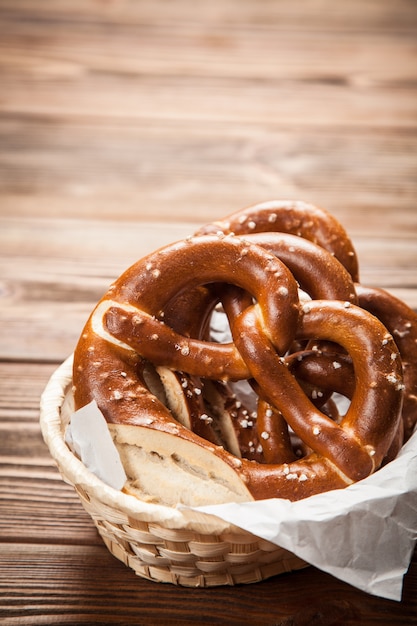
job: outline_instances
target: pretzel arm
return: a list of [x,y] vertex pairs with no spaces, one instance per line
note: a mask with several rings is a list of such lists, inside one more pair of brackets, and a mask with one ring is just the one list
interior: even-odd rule
[[129,310],[127,305],[117,305],[111,302],[103,316],[103,323],[106,329],[114,338],[124,342],[133,350],[144,358],[150,360],[156,365],[164,365],[178,371],[184,371],[195,376],[224,380],[230,379],[237,380],[247,378],[249,374],[247,367],[233,343],[221,344],[189,338],[177,333],[164,323],[145,313],[136,309]]
[[222,220],[214,222],[201,228],[197,234],[232,233],[239,235],[262,232],[280,232],[292,234],[307,239],[331,252],[349,272],[355,282],[359,282],[359,275],[357,255],[351,241],[342,225],[325,209],[299,201],[278,201],[274,200],[257,204],[231,214]]
[[349,273],[341,263],[330,252],[316,244],[302,237],[284,233],[261,233],[244,235],[246,241],[263,247],[273,254],[283,262],[293,274],[302,289],[314,299],[341,300],[356,304],[357,298],[353,281]]
[[265,462],[269,464],[276,464],[289,463],[295,460],[296,456],[292,447],[287,423],[281,413],[268,403],[260,399],[258,402],[257,427],[258,435],[261,441]]
[[406,440],[410,437],[417,423],[417,314],[406,304],[385,290],[356,285],[360,305],[381,320],[393,336],[395,342],[398,347],[402,361],[405,391],[404,396],[403,414],[404,428],[404,436]]

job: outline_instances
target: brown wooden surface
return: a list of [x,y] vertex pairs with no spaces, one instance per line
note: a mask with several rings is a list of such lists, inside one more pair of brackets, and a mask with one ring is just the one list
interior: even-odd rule
[[71,489],[61,481],[40,435],[38,398],[54,368],[71,352],[88,313],[111,281],[143,253],[191,233],[198,225],[257,201],[275,198],[298,198],[325,206],[341,220],[354,240],[360,258],[362,282],[386,287],[417,310],[417,156],[417,6],[414,0],[354,0],[339,3],[328,0],[212,0],[205,2],[186,0],[57,0],[0,0],[0,620],[2,624],[229,624],[284,625],[417,624],[417,560],[415,556],[406,578],[401,604],[367,595],[313,568],[285,575],[248,587],[191,590],[144,581],[109,554]]

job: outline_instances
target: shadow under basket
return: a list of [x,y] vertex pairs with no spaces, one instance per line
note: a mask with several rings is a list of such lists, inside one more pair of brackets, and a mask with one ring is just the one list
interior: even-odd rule
[[181,510],[140,500],[108,486],[87,469],[71,451],[64,440],[64,424],[69,420],[72,376],[72,357],[69,357],[52,375],[42,395],[40,421],[43,437],[65,482],[73,486],[83,506],[90,516],[109,551],[141,577],[157,582],[163,582],[192,587],[205,587],[255,583],[275,575],[306,567],[307,563],[286,550],[211,515],[186,509]]

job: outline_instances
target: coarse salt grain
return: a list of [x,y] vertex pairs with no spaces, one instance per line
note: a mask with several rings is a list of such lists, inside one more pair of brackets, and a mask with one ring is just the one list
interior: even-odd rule
[[289,480],[294,480],[298,478],[297,474],[295,473],[289,473],[286,475],[286,479]]

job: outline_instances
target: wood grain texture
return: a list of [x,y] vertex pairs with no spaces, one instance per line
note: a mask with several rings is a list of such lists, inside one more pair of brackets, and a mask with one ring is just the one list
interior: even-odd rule
[[273,198],[303,199],[330,209],[350,233],[359,256],[362,282],[386,288],[417,310],[417,6],[414,0],[354,0],[336,3],[325,0],[213,0],[209,2],[152,0],[0,0],[0,622],[6,626],[45,624],[247,624],[256,626],[417,625],[417,556],[411,563],[400,604],[363,593],[311,567],[255,585],[214,589],[183,589],[142,580],[109,554],[72,489],[62,481],[39,432],[39,397],[53,371],[72,351],[89,312],[114,279],[135,260],[158,247],[191,234],[199,225],[251,204]]
[[34,13],[30,3],[0,3],[0,68],[2,75],[0,138],[4,146],[0,174],[3,191],[2,211],[8,214],[91,216],[118,216],[129,219],[147,219],[151,211],[163,219],[190,220],[197,214],[203,220],[269,197],[303,198],[347,215],[349,227],[366,211],[365,229],[378,229],[381,212],[387,217],[394,206],[413,219],[417,164],[415,141],[417,112],[414,99],[416,42],[414,37],[416,17],[412,1],[395,6],[391,1],[356,2],[328,10],[320,0],[305,1],[300,11],[289,1],[258,3],[249,0],[236,5],[232,0],[215,7],[199,6],[198,13],[191,2],[85,2],[78,4],[38,2]]
[[[10,579],[0,579],[4,592],[0,615],[8,615],[2,623],[8,626],[15,624],[75,624],[175,624],[242,624],[271,626],[297,624],[344,625],[349,626],[371,623],[387,626],[408,626],[413,618],[413,613],[397,613],[396,622],[391,622],[394,607],[391,602],[368,598],[359,592],[353,601],[349,590],[330,577],[311,568],[293,574],[291,583],[283,578],[279,587],[274,579],[249,587],[224,588],[219,595],[219,589],[187,589],[162,585],[139,579],[100,546],[72,546],[70,551],[64,546],[7,544],[4,548],[3,558],[19,581],[18,588],[10,586]],[[318,588],[326,589],[324,594],[314,593],[310,582],[313,574]],[[300,606],[300,597],[303,597],[304,607]]]
[[[101,218],[145,221],[156,218],[178,222],[207,221],[253,203],[272,198],[304,199],[328,208],[338,216],[350,231],[361,230],[373,235],[417,232],[417,215],[415,208],[417,161],[415,150],[415,132],[336,128],[315,129],[305,122],[289,128],[287,123],[274,125],[236,122],[157,121],[100,121],[95,117],[80,120],[74,115],[23,116],[12,113],[3,116],[0,126],[0,140],[5,149],[0,156],[1,214],[7,216],[78,217],[94,219],[99,214]],[[395,209],[396,219],[391,219]]]

